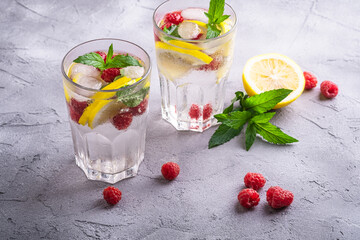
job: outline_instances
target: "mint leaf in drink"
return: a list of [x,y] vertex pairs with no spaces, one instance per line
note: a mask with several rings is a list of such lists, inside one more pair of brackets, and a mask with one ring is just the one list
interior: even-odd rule
[[130,66],[142,66],[138,60],[131,56],[127,55],[117,55],[113,57],[111,61],[106,63],[106,68],[122,68]]
[[100,54],[93,52],[80,56],[72,62],[93,66],[101,70],[102,71],[106,69],[113,68],[123,68],[129,66],[142,66],[138,60],[131,56],[127,55],[117,55],[113,57],[113,45],[112,43],[109,47],[106,59],[106,64]]
[[108,50],[107,57],[106,56],[106,61],[107,63],[112,61],[113,53],[113,44],[111,44]]
[[131,107],[135,107],[139,105],[144,99],[148,93],[149,91],[149,86],[148,88],[144,88],[134,92],[134,88],[130,88],[125,90],[121,90],[116,93],[118,100],[119,101],[125,104],[126,106]]
[[178,26],[176,25],[172,25],[168,28],[165,26],[163,30],[166,33],[173,36],[181,38],[180,37],[180,35],[178,33]]
[[214,38],[220,35],[221,31],[215,24],[212,23],[210,24],[211,23],[207,24],[207,32],[206,39],[209,39]]
[[223,144],[229,141],[233,138],[240,134],[242,127],[238,129],[234,129],[223,124],[218,127],[218,128],[212,136],[209,142],[208,147],[209,149]]
[[247,111],[234,111],[229,114],[228,118],[223,121],[223,125],[224,124],[232,128],[237,129],[243,126],[251,117],[251,113]]
[[268,122],[266,123],[258,123],[254,122],[254,125],[256,129],[256,132],[262,136],[263,138],[269,142],[276,144],[285,144],[289,143],[298,142],[298,140],[284,133],[277,127]]
[[254,124],[253,123],[249,123],[246,130],[245,136],[245,140],[246,150],[248,151],[250,149],[254,142],[256,137],[256,129]]
[[258,113],[263,113],[268,111],[274,108],[276,104],[280,102],[288,96],[292,91],[293,90],[285,89],[275,89],[277,90],[272,90],[261,93],[262,94],[255,95],[246,99],[243,106],[246,110],[249,110],[254,111]]
[[104,70],[105,68],[105,63],[103,59],[100,55],[100,54],[93,52],[80,56],[72,62],[84,64],[86,65],[93,66],[100,69],[100,70]]
[[209,11],[205,13],[209,20],[207,26],[207,34],[206,39],[209,39],[214,38],[220,35],[221,31],[217,25],[224,21],[231,16],[227,15],[223,15],[224,11],[225,4],[225,0],[210,0]]

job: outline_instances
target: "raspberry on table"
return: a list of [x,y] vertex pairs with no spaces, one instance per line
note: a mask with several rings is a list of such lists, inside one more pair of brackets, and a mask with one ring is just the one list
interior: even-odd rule
[[103,190],[103,196],[104,198],[109,204],[114,205],[118,203],[121,199],[122,194],[120,190],[119,189],[112,186],[109,186]]
[[107,54],[106,53],[99,51],[94,52],[98,54],[103,58],[103,59],[106,64],[106,60]]
[[128,128],[131,124],[132,123],[133,115],[131,112],[123,112],[125,113],[120,113],[113,117],[112,122],[113,125],[119,130],[124,130]]
[[287,190],[285,190],[278,186],[273,186],[269,188],[266,194],[268,203],[271,207],[276,209],[288,206],[293,202],[294,197],[293,193]]
[[209,103],[207,104],[203,107],[203,120],[208,120],[206,119],[210,118],[211,115],[213,110],[212,105]]
[[201,115],[200,108],[197,104],[196,104],[192,104],[189,110],[189,114],[190,118],[198,120]]
[[181,15],[181,11],[174,11],[176,12],[168,13],[166,14],[164,18],[164,22],[167,23],[172,23],[176,25],[179,25],[182,21],[183,23],[184,19]]
[[131,111],[134,117],[135,116],[141,115],[146,111],[148,104],[148,98],[145,98],[138,106],[130,108]]
[[176,163],[172,162],[168,162],[164,164],[163,164],[161,169],[162,175],[163,175],[165,179],[169,180],[173,180],[174,179],[179,175],[180,169],[179,165]]
[[305,89],[307,89],[308,90],[313,88],[316,87],[318,81],[315,75],[309,72],[305,71],[303,72],[305,79]]
[[245,185],[247,188],[251,188],[255,190],[257,190],[261,188],[265,185],[266,181],[266,180],[262,174],[258,173],[252,173],[250,172],[245,175],[244,180]]
[[238,200],[241,205],[246,208],[251,208],[257,205],[259,205],[258,204],[260,200],[259,194],[253,189],[249,188],[245,189],[243,189],[238,195]]
[[116,76],[120,75],[120,69],[118,68],[108,68],[110,69],[105,69],[102,74],[101,77],[105,82],[112,82]]
[[338,86],[334,83],[330,81],[323,81],[320,86],[321,93],[322,93],[324,97],[329,98],[333,98],[337,96],[338,92]]

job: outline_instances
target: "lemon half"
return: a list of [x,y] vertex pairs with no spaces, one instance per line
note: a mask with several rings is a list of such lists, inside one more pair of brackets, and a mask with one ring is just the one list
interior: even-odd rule
[[243,82],[245,90],[249,96],[252,96],[270,90],[283,88],[293,90],[293,92],[282,101],[275,106],[274,109],[283,107],[289,104],[298,98],[302,94],[305,85],[305,81],[302,70],[293,60],[283,55],[274,53],[272,54],[265,54],[256,56],[247,61],[243,71]]

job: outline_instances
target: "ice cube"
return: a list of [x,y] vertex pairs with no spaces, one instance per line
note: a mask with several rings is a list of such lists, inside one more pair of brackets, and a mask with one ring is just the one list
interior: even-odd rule
[[74,80],[75,82],[80,85],[84,87],[91,88],[91,89],[95,89],[99,90],[102,86],[102,82],[98,80],[99,79],[94,77],[83,75],[82,75],[75,79]]
[[96,78],[100,78],[100,71],[98,71],[95,67],[87,65],[86,65],[79,63],[75,63],[71,68],[70,76],[68,76],[72,79],[79,73],[83,75]]
[[193,39],[197,38],[200,33],[201,33],[201,29],[199,28],[198,24],[191,22],[183,22],[179,25],[178,32],[181,38],[186,39]]
[[136,66],[130,66],[123,68],[120,70],[122,75],[133,79],[140,78],[144,75],[145,70],[144,67]]
[[208,23],[208,19],[204,13],[206,10],[205,9],[197,8],[189,8],[182,11],[181,14],[184,19],[195,20],[202,21],[200,22]]

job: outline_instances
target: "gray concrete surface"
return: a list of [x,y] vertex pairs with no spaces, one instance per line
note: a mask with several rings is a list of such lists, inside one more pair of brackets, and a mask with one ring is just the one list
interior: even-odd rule
[[[144,47],[155,61],[151,18],[154,9],[162,0],[112,1],[1,0],[0,5],[0,162],[0,239],[222,239],[359,239],[360,233],[360,93],[360,2],[356,0],[336,1],[314,0],[228,1],[236,10],[239,20],[235,60],[227,87],[227,102],[231,100],[234,89],[242,90],[241,74],[245,61],[254,55],[277,51],[291,57],[305,69],[315,72],[321,80],[331,80],[339,84],[340,92],[336,99],[326,100],[320,97],[319,88],[306,92],[294,103],[278,112],[273,122],[301,141],[291,146],[275,146],[257,139],[250,152],[244,151],[244,138],[238,138],[220,147],[208,151],[207,143],[215,128],[202,133],[175,132],[174,128],[161,119],[159,85],[155,66],[152,78],[146,154],[138,176],[115,184],[123,193],[123,198],[117,206],[109,207],[102,198],[102,190],[107,184],[87,180],[74,161],[71,136],[61,82],[60,63],[65,53],[78,43],[95,38],[112,37],[130,40]],[[243,176],[249,171],[262,172],[269,181],[260,192],[261,202],[255,209],[248,211],[239,206],[236,195],[243,187]],[[291,207],[278,211],[270,209],[265,201],[266,189],[272,185],[279,185],[294,192],[295,199]],[[177,161],[181,167],[181,173],[176,181],[166,182],[160,177],[160,166],[167,161]]]

